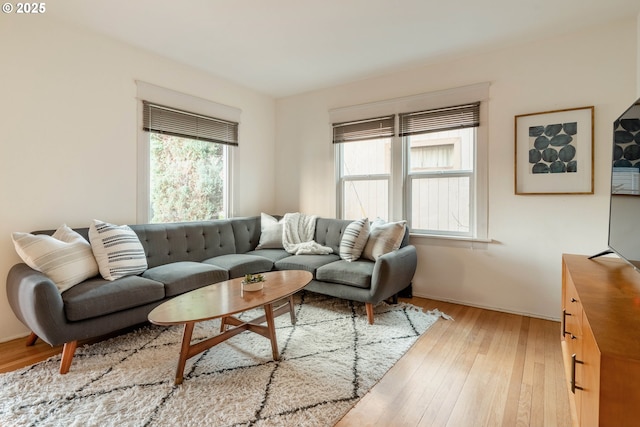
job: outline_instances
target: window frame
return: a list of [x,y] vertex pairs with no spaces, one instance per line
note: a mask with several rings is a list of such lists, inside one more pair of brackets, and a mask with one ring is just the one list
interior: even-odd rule
[[[387,181],[387,196],[388,204],[386,217],[391,218],[392,213],[390,208],[392,197],[393,156],[393,138],[389,138],[391,141],[391,153],[390,166],[391,170],[389,173],[367,174],[362,174],[345,176],[343,168],[344,164],[343,160],[343,155],[344,143],[339,143],[335,144],[335,151],[336,159],[341,159],[336,162],[337,192],[336,204],[337,214],[337,218],[344,218],[344,207],[345,187],[348,182],[367,181]],[[388,139],[386,138],[378,138],[381,139]]]
[[[366,119],[379,116],[440,108],[476,102],[480,102],[480,125],[474,129],[476,133],[474,152],[475,156],[474,173],[471,195],[472,199],[470,216],[474,219],[469,226],[473,229],[468,234],[462,235],[455,233],[433,234],[411,229],[412,237],[447,239],[489,242],[488,217],[488,119],[489,83],[480,83],[471,85],[387,100],[332,109],[329,111],[330,123],[336,123]],[[407,146],[404,142],[404,137],[396,136],[392,138],[391,151],[391,175],[389,201],[390,220],[408,219],[407,191],[409,186],[407,174],[409,168],[408,161]],[[340,151],[337,147],[334,151],[334,162],[336,174],[336,215],[342,219],[341,172],[338,167],[342,162]],[[396,122],[396,129],[400,123]]]
[[[418,235],[445,237],[455,237],[472,238],[476,236],[476,190],[477,173],[478,133],[476,128],[473,128],[474,135],[473,140],[472,154],[473,158],[473,169],[460,169],[453,171],[429,171],[411,172],[410,157],[410,136],[401,137],[402,141],[405,165],[404,170],[405,189],[403,198],[405,215],[411,233]],[[422,179],[436,179],[446,177],[469,177],[469,232],[441,231],[429,229],[419,229],[413,226],[413,184],[415,180]]]
[[[150,191],[150,132],[143,130],[144,101],[170,107],[240,124],[241,114],[240,109],[151,84],[143,81],[136,81],[137,89],[137,180],[136,215],[137,223],[149,223],[151,216]],[[225,179],[225,217],[230,217],[233,210],[233,178],[234,150],[222,143],[226,158]],[[241,140],[241,127],[238,125],[238,140]]]

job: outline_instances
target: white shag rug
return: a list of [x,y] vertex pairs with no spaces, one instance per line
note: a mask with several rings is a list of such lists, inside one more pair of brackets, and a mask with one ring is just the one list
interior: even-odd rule
[[[383,303],[375,307],[375,325],[368,325],[364,305],[306,292],[295,296],[297,324],[291,326],[289,314],[276,318],[278,344],[281,357],[279,361],[272,361],[270,341],[254,333],[244,332],[188,360],[183,385],[173,386],[183,327],[148,326],[103,342],[78,348],[69,373],[63,376],[58,373],[60,357],[55,357],[22,370],[0,375],[0,426],[321,426],[332,426],[356,403],[440,316],[447,316],[437,311],[427,313],[408,304],[388,305]],[[219,327],[219,320],[196,324],[193,341],[215,335]],[[242,314],[246,320],[260,315],[262,310]]]

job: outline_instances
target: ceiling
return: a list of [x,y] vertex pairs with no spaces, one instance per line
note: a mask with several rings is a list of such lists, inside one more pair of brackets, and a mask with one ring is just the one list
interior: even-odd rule
[[601,23],[637,17],[640,12],[640,0],[444,0],[65,0],[47,3],[47,14],[71,24],[81,26],[185,64],[198,68],[277,98],[381,75],[443,59],[496,49],[574,31]]

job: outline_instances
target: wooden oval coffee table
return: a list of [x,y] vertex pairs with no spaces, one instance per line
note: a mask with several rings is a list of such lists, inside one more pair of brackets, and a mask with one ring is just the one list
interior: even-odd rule
[[[295,324],[295,314],[293,306],[293,295],[311,281],[313,275],[309,272],[298,270],[268,272],[263,274],[266,280],[263,289],[256,291],[243,291],[241,282],[243,278],[232,279],[207,286],[178,296],[160,305],[149,313],[148,318],[150,322],[159,325],[185,325],[175,381],[176,385],[182,383],[186,361],[192,357],[246,330],[257,333],[268,338],[271,343],[273,359],[278,360],[279,356],[274,323],[274,318],[289,311],[292,323]],[[217,318],[221,318],[220,334],[196,343],[190,344],[195,323]],[[260,307],[264,308],[265,315],[245,322],[232,315]],[[274,304],[282,300],[282,304],[274,308]],[[261,325],[266,321],[267,325]]]

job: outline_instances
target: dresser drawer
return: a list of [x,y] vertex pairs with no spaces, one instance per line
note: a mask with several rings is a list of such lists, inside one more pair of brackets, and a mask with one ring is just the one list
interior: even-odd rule
[[563,316],[562,322],[563,328],[562,332],[564,340],[575,340],[582,337],[583,319],[583,308],[574,284],[571,278],[571,273],[565,270],[565,285],[563,288],[563,302],[562,300]]

